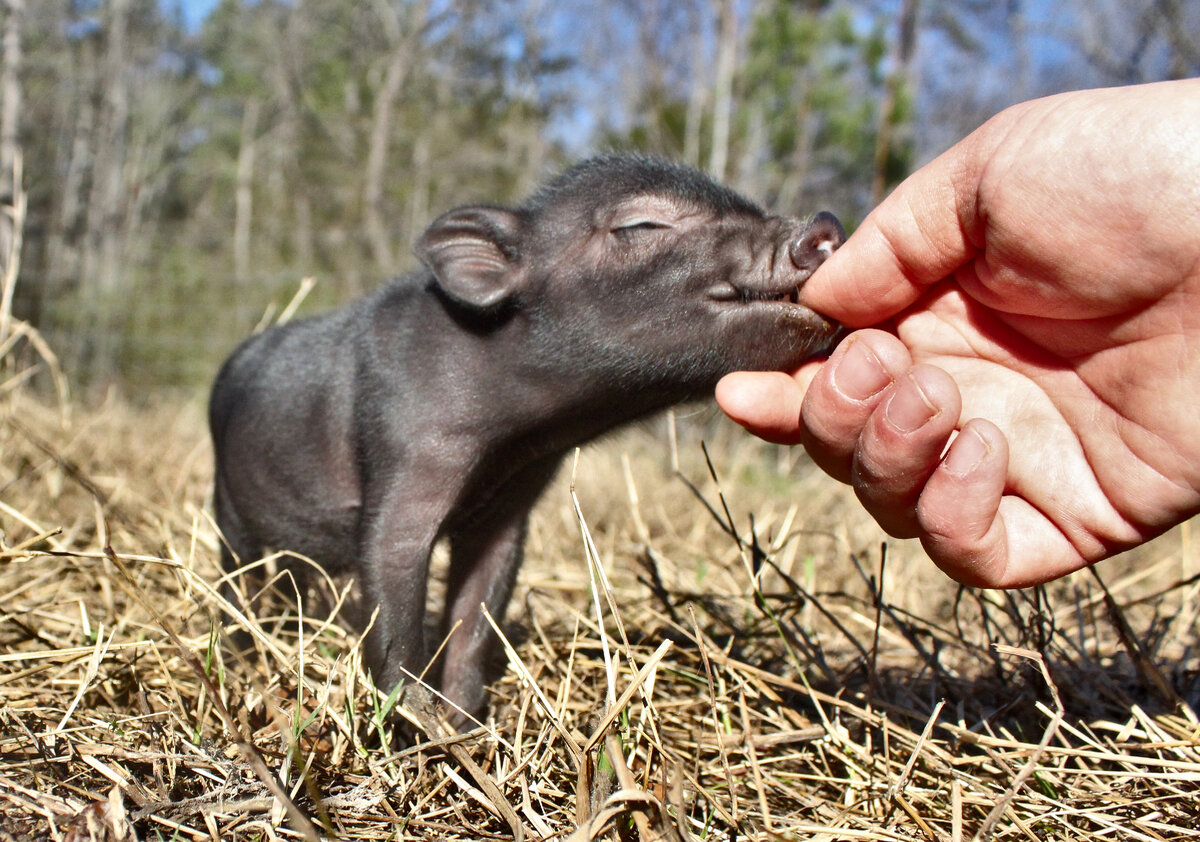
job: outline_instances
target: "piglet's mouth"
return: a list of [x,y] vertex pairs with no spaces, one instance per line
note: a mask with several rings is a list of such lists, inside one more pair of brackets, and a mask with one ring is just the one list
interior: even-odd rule
[[824,344],[819,340],[831,340],[840,327],[836,323],[800,302],[800,291],[807,276],[800,281],[787,286],[777,285],[765,287],[741,286],[726,282],[709,290],[707,297],[713,308],[725,318],[744,324],[753,324],[765,329],[782,329],[802,331],[811,350],[816,350]]
[[724,284],[709,292],[709,298],[715,302],[738,304],[749,304],[762,303],[800,306],[799,300],[800,284],[766,289],[738,286],[731,284]]

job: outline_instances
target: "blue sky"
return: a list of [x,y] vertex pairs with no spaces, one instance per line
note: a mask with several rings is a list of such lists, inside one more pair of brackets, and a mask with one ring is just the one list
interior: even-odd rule
[[183,11],[185,21],[189,28],[195,28],[217,4],[220,0],[164,0],[163,6],[169,7],[177,4]]

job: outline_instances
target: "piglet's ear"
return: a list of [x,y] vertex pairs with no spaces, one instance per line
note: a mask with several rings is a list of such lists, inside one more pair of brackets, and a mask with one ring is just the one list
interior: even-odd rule
[[420,260],[432,271],[438,285],[451,299],[467,307],[482,310],[493,309],[505,302],[516,290],[521,276],[517,251],[520,218],[512,211],[487,207],[464,207],[446,213],[433,222],[417,241],[415,251]]

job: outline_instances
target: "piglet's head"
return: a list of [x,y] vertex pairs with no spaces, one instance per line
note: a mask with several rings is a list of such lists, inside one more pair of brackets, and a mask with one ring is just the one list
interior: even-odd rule
[[504,314],[496,323],[518,321],[538,354],[576,361],[571,376],[655,384],[682,394],[702,393],[726,372],[739,369],[789,369],[830,347],[839,327],[800,303],[800,289],[815,270],[846,238],[834,215],[821,212],[807,221],[775,216],[695,170],[648,158],[611,156],[589,160],[567,171],[515,210],[483,206],[460,208],[436,220],[417,243],[416,252],[432,273],[437,290],[451,306],[477,316]]

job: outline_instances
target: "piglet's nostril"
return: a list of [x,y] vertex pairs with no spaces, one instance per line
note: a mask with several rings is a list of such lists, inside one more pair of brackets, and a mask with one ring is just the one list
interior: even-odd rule
[[837,218],[832,213],[821,211],[809,222],[789,244],[788,251],[792,263],[798,269],[810,272],[814,270],[836,250],[846,239],[845,232]]

